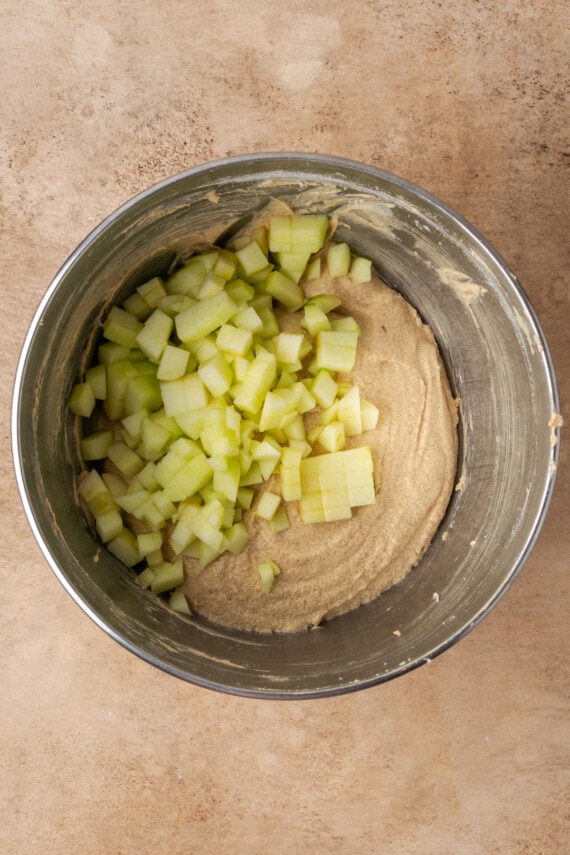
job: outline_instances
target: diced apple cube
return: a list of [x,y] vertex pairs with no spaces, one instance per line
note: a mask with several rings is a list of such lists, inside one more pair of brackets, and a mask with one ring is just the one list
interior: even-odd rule
[[172,440],[172,433],[168,430],[150,418],[144,418],[141,423],[141,441],[145,454],[153,456],[154,454],[163,452]]
[[351,281],[356,284],[361,284],[370,282],[372,277],[372,263],[369,259],[361,257],[355,257],[352,262],[349,274]]
[[360,336],[361,332],[360,327],[354,318],[350,316],[345,316],[347,317],[336,318],[331,321],[331,330],[336,331],[353,332]]
[[325,369],[321,369],[316,374],[311,384],[310,389],[313,396],[321,407],[326,408],[330,407],[335,399],[339,387],[329,371]]
[[337,520],[352,518],[352,514],[348,491],[346,488],[340,487],[328,490],[322,490],[321,494],[321,498],[323,509],[324,522],[331,522]]
[[329,223],[328,215],[322,214],[291,215],[291,251],[295,253],[302,253],[306,252],[310,254],[317,252],[323,247],[328,229]]
[[83,417],[89,417],[92,413],[95,407],[96,402],[92,387],[88,382],[82,382],[73,387],[69,398],[68,405],[71,412],[75,415]]
[[209,334],[228,321],[238,311],[238,306],[224,290],[216,295],[203,300],[176,316],[175,322],[177,334],[182,342],[197,341]]
[[143,508],[150,499],[150,493],[142,487],[140,487],[132,492],[127,492],[120,496],[115,496],[115,501],[120,508],[128,514],[135,516],[140,519],[142,515]]
[[377,426],[379,418],[379,410],[372,402],[361,399],[361,409],[362,431],[374,430]]
[[249,510],[252,505],[254,495],[254,491],[246,487],[239,487],[236,498],[239,505],[245,510]]
[[198,539],[207,545],[213,550],[219,550],[222,544],[224,536],[221,531],[216,525],[212,523],[203,509],[192,521],[192,530]]
[[305,340],[302,333],[297,333],[281,332],[277,337],[277,348],[276,357],[278,362],[288,364],[295,363],[299,360],[302,346]]
[[123,528],[123,523],[121,515],[117,509],[112,508],[95,517],[95,524],[97,533],[103,542],[106,543],[119,535]]
[[200,287],[196,295],[197,299],[201,301],[219,294],[225,287],[226,282],[224,278],[215,274],[213,269],[208,272],[203,284]]
[[138,292],[135,292],[126,298],[122,304],[121,308],[137,318],[139,321],[144,322],[153,311],[149,305]]
[[297,413],[294,417],[290,424],[283,428],[283,431],[287,439],[290,441],[296,440],[304,442],[307,438],[304,419],[302,413]]
[[317,334],[316,341],[316,363],[317,371],[324,368],[334,372],[349,373],[355,365],[358,338],[357,334],[348,332],[322,331]]
[[96,469],[92,469],[84,476],[80,482],[78,490],[81,497],[88,503],[99,493],[103,492],[104,493],[109,491],[100,474]]
[[273,253],[285,252],[292,253],[292,237],[291,216],[286,215],[284,216],[275,216],[271,217],[269,224],[268,238],[269,250]]
[[256,334],[264,339],[269,339],[279,334],[279,328],[277,320],[273,310],[269,307],[261,307],[256,310],[263,323],[263,329]]
[[303,493],[299,502],[299,511],[301,519],[305,524],[313,524],[325,521],[324,510],[323,511],[322,497],[320,492],[313,492],[309,493]]
[[329,222],[328,217],[323,214],[308,214],[304,215],[272,216],[270,220],[269,227],[269,248],[272,253],[280,252],[291,253],[304,253],[311,254],[321,249],[324,244]]
[[266,490],[262,495],[260,499],[255,512],[257,516],[264,520],[269,521],[273,518],[281,502],[281,496]]
[[200,452],[189,461],[186,462],[176,474],[173,479],[166,484],[163,488],[165,493],[172,502],[180,501],[194,495],[211,481],[213,474],[212,470],[208,463],[206,456]]
[[132,350],[130,347],[119,345],[112,342],[104,342],[98,347],[97,354],[97,358],[99,363],[106,366],[114,362],[126,360],[130,357]]
[[321,259],[322,258],[318,257],[309,262],[305,270],[305,277],[308,281],[312,281],[321,277]]
[[150,373],[146,374],[139,374],[128,381],[125,393],[124,404],[124,412],[128,415],[135,413],[143,409],[151,411],[156,411],[162,407],[162,399],[160,385],[158,379]]
[[227,283],[226,288],[227,294],[234,300],[236,304],[245,303],[250,303],[253,299],[255,295],[255,289],[246,281],[238,278]]
[[124,479],[116,473],[108,472],[104,472],[101,476],[102,479],[112,497],[114,498],[125,493],[127,488],[127,485]]
[[263,482],[263,475],[262,477],[260,466],[258,461],[253,461],[248,469],[246,473],[242,474],[240,481],[240,488],[245,487],[254,486]]
[[336,296],[332,294],[317,294],[312,296],[306,305],[314,305],[319,307],[323,312],[327,314],[337,308],[341,305],[341,300]]
[[280,427],[282,418],[287,411],[288,404],[288,400],[282,393],[284,390],[279,389],[274,391],[270,391],[266,393],[261,414],[259,426],[261,431],[265,431]]
[[265,593],[269,593],[273,586],[276,576],[280,574],[280,569],[276,563],[272,561],[268,561],[258,564],[258,571],[262,587]]
[[160,310],[156,309],[145,322],[136,336],[136,343],[147,357],[157,363],[160,361],[163,352],[166,346],[173,327],[173,321],[171,317]]
[[370,446],[362,446],[343,451],[343,462],[351,504],[352,507],[363,505],[374,504],[376,498],[373,477],[373,464]]
[[333,278],[345,277],[349,272],[351,264],[351,253],[348,244],[344,243],[331,243],[327,252],[327,265],[329,273]]
[[197,372],[209,392],[215,397],[222,396],[228,391],[233,381],[233,371],[221,352],[219,352],[208,360],[200,365]]
[[222,324],[216,336],[216,343],[219,349],[234,356],[243,356],[251,348],[253,337],[251,330],[241,328],[228,324]]
[[237,267],[238,261],[236,256],[234,253],[227,250],[220,250],[218,257],[212,269],[213,273],[225,281],[229,281],[234,277]]
[[192,373],[173,381],[161,381],[160,386],[164,409],[167,416],[172,417],[205,407],[209,401],[209,394],[199,374]]
[[137,288],[137,292],[152,310],[156,309],[160,300],[167,295],[163,280],[160,277],[156,276],[142,284]]
[[135,535],[128,529],[123,527],[122,531],[115,537],[107,543],[107,549],[124,564],[128,567],[132,567],[138,563],[141,559],[138,550]]
[[239,462],[236,458],[227,458],[225,470],[218,470],[213,472],[213,485],[214,489],[234,504],[237,500],[238,490],[241,476],[241,472]]
[[111,461],[126,478],[131,478],[138,474],[144,466],[144,462],[138,454],[132,450],[123,442],[119,441],[114,443],[108,448],[107,455]]
[[178,590],[171,593],[168,602],[169,608],[174,611],[181,614],[190,615],[191,611],[186,597],[183,591]]
[[252,241],[241,248],[236,250],[236,255],[241,275],[247,280],[253,275],[265,269],[268,264],[268,260],[267,256],[256,241]]
[[93,433],[88,436],[81,439],[80,444],[81,456],[85,461],[102,459],[106,457],[109,448],[113,441],[113,432],[110,430],[101,430]]
[[315,337],[320,331],[331,329],[331,323],[325,312],[318,305],[307,303],[304,307],[304,317],[300,325],[307,330],[311,336]]
[[263,322],[257,311],[251,306],[237,313],[232,319],[233,324],[237,327],[248,331],[253,334],[257,334],[263,330]]
[[141,440],[141,427],[143,420],[150,415],[150,411],[146,407],[141,409],[128,415],[121,420],[123,428],[123,435],[128,446],[134,448]]
[[110,311],[103,325],[103,335],[107,340],[122,346],[130,347],[134,346],[136,336],[140,329],[141,325],[137,317],[124,310],[117,306],[113,306]]
[[285,270],[289,273],[294,271],[303,273],[309,261],[311,253],[301,252],[303,253],[281,252],[276,252],[274,255],[279,267]]
[[106,370],[104,364],[97,364],[88,369],[85,373],[85,379],[91,387],[96,400],[104,400],[106,396]]
[[242,523],[238,522],[226,529],[225,534],[228,544],[227,549],[233,554],[238,554],[243,551],[249,539],[249,533],[246,526]]
[[137,535],[137,546],[140,557],[145,557],[154,551],[161,549],[162,545],[162,535],[159,531],[155,532],[142,533]]
[[155,593],[162,593],[170,590],[183,584],[184,580],[184,576],[183,561],[180,559],[174,562],[164,562],[153,567],[155,577],[151,583],[151,590]]
[[337,452],[343,449],[346,443],[346,436],[344,424],[340,422],[334,421],[320,429],[318,436],[318,442],[327,452]]
[[298,449],[288,447],[283,449],[280,470],[281,492],[282,496],[285,501],[295,501],[300,499],[302,494],[300,468],[302,456],[302,452]]
[[304,302],[304,294],[302,288],[288,277],[279,271],[273,270],[268,276],[265,285],[265,291],[277,300],[288,309],[295,310],[301,307]]
[[157,379],[170,381],[175,380],[185,375],[189,361],[190,353],[183,349],[173,345],[167,344],[162,354],[157,373]]
[[258,413],[262,407],[264,395],[268,391],[276,376],[276,357],[263,348],[259,348],[253,361],[250,365],[245,378],[234,399],[234,404],[240,409],[253,414]]
[[348,392],[338,401],[337,415],[338,421],[344,425],[346,436],[354,436],[362,433],[362,421],[360,395],[358,386],[352,386]]
[[[138,574],[136,580],[139,585],[144,589],[150,588],[152,583],[156,577],[153,568],[148,566]],[[162,560],[157,563],[162,563]]]
[[176,294],[183,295],[195,295],[204,281],[208,271],[201,257],[196,256],[192,258],[181,268],[176,271],[166,280],[165,287],[168,294],[172,295]]
[[269,522],[269,525],[273,533],[278,533],[286,530],[290,527],[290,523],[285,506],[282,503],[277,509],[273,517]]

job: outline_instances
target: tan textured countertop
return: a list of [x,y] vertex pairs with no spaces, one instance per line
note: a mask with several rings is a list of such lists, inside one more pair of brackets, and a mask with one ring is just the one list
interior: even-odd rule
[[483,232],[516,271],[538,314],[552,350],[567,424],[570,393],[568,55],[569,6],[564,0],[462,0],[442,2],[308,0],[269,4],[250,0],[157,0],[153,3],[64,0],[0,1],[2,40],[0,55],[0,188],[3,309],[1,315],[1,528],[0,851],[6,855],[177,853],[373,853],[377,855],[560,855],[569,851],[568,797],[570,788],[568,595],[570,476],[565,442],[552,506],[535,549],[511,591],[475,631],[437,660],[390,684],[335,699],[286,703],[240,699],[201,689],[168,677],[123,650],[91,622],[64,591],[43,560],[25,518],[15,486],[9,450],[9,412],[14,371],[25,331],[51,278],[74,247],[106,214],[151,183],[204,160],[247,151],[306,150],[360,159],[405,177],[444,199]]

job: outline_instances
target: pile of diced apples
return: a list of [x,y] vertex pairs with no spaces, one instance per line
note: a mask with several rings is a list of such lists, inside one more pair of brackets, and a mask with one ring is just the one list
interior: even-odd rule
[[[98,348],[97,361],[71,391],[69,406],[74,415],[89,418],[100,400],[107,425],[81,439],[81,455],[85,462],[99,461],[80,481],[79,493],[94,517],[97,533],[110,551],[130,568],[146,562],[137,579],[155,593],[168,593],[172,609],[190,612],[183,590],[185,557],[196,558],[202,568],[227,551],[238,554],[250,537],[243,516],[251,510],[277,534],[290,526],[286,503],[297,502],[302,522],[317,523],[350,518],[354,507],[375,503],[372,456],[368,445],[345,448],[346,439],[376,427],[379,411],[346,379],[354,365],[360,328],[351,316],[328,315],[341,305],[337,297],[323,293],[306,300],[302,282],[319,278],[325,264],[331,277],[349,277],[357,285],[371,280],[371,261],[353,254],[346,243],[326,242],[330,219],[322,213],[271,217],[268,228],[260,227],[226,246],[196,253],[165,280],[156,277],[141,285],[122,305],[112,307],[103,325],[104,342]],[[270,558],[257,567],[262,588],[269,592],[280,569]],[[280,330],[275,305],[299,316],[296,332]],[[312,412],[314,427],[307,431],[304,415]],[[280,475],[269,490],[264,486],[273,473]]]

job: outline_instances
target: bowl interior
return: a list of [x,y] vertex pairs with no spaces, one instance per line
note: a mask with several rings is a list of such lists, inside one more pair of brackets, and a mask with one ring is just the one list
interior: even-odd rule
[[[535,540],[548,505],[557,459],[551,416],[558,409],[554,377],[544,336],[522,289],[499,256],[467,223],[432,197],[392,175],[346,161],[318,156],[268,155],[230,159],[190,170],[142,193],[102,223],[69,258],[50,287],[29,332],[19,365],[14,403],[14,447],[17,475],[28,517],[49,564],[76,601],[109,634],[134,653],[170,673],[202,685],[246,695],[273,697],[310,697],[343,692],[387,680],[433,658],[469,631],[499,599],[521,568]],[[302,211],[325,211],[338,219],[338,237],[372,260],[383,279],[402,293],[417,309],[436,335],[454,392],[461,400],[458,484],[439,532],[415,570],[373,602],[312,631],[291,635],[256,635],[221,629],[196,616],[187,619],[174,615],[134,582],[132,574],[100,545],[78,507],[74,485],[79,466],[76,425],[67,408],[68,392],[92,357],[100,317],[138,284],[154,275],[163,275],[204,233],[211,240],[254,215],[275,197]]]

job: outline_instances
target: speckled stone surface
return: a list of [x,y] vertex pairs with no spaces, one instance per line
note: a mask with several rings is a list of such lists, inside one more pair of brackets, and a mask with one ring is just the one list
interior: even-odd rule
[[347,3],[319,0],[270,4],[249,0],[154,1],[32,0],[17,4],[0,0],[2,43],[0,54],[0,219],[3,307],[0,324],[1,397],[0,710],[0,851],[6,855],[177,853],[366,853],[370,855],[561,855],[569,851],[568,797],[570,786],[568,595],[570,478],[565,438],[553,502],[538,543],[515,585],[477,629],[439,659],[390,684],[334,699],[285,703],[229,697],[177,681],[130,655],[94,625],[64,591],[41,556],[20,504],[11,464],[9,414],[14,372],[26,329],[52,277],[73,248],[103,217],[147,185],[204,160],[247,151],[302,150],[341,155],[374,164],[417,183],[455,208],[488,238],[514,269],[538,313],[552,352],[567,424],[570,391],[568,57],[569,6],[562,0],[459,0],[452,4],[432,0]]

